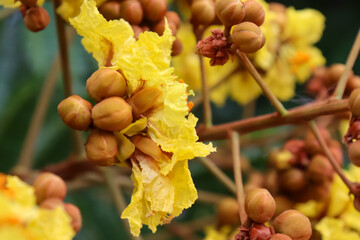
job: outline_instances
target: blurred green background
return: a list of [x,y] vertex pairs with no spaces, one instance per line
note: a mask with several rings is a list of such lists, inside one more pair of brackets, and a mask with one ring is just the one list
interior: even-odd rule
[[[26,30],[20,13],[16,12],[0,21],[0,172],[7,173],[17,162],[39,94],[57,51],[57,43],[52,4],[46,1],[45,6],[51,16],[50,25],[43,31],[35,34]],[[297,10],[308,7],[320,10],[326,16],[326,27],[322,39],[317,45],[322,51],[327,60],[327,65],[338,62],[345,63],[348,54],[360,25],[360,0],[330,1],[319,0],[308,1],[300,0],[284,1],[278,1],[288,6],[293,5]],[[75,239],[79,240],[122,239],[128,239],[108,192],[104,186],[99,185],[75,192],[69,192],[66,201],[74,203],[81,209],[83,217],[83,227]],[[40,169],[49,164],[59,162],[67,158],[71,152],[71,139],[69,130],[58,116],[56,106],[64,97],[63,85],[59,74],[55,90],[52,96],[43,126],[36,142],[34,168]],[[80,43],[80,37],[76,36],[70,48],[70,58],[72,75],[74,82],[74,93],[84,97],[87,96],[85,85],[87,79],[97,68],[97,63],[84,49]],[[198,189],[231,195],[198,161],[193,161],[190,167],[195,184]],[[242,108],[229,99],[224,109],[213,106],[214,119],[216,123],[226,122],[242,118]],[[214,215],[215,210],[212,205],[197,202],[190,210],[186,210],[175,222],[186,221]],[[252,147],[244,150],[245,154],[250,157],[253,164],[260,166],[266,155],[267,148]],[[312,100],[306,96],[303,86],[298,86],[296,97],[285,103],[287,107],[292,107]],[[265,99],[261,97],[258,101],[256,114],[261,114],[273,111]],[[354,68],[355,73],[360,74],[360,64],[358,60]],[[201,119],[201,109],[194,109],[195,114]],[[126,195],[129,201],[131,191],[126,191]],[[145,235],[150,231],[145,230]]]

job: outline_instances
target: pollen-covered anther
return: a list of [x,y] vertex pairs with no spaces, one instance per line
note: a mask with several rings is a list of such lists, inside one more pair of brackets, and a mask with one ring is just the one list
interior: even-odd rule
[[211,0],[195,0],[191,5],[191,21],[193,24],[200,25],[210,25],[214,20],[216,16],[215,9],[215,5],[213,1]]
[[67,190],[65,182],[58,176],[52,173],[46,172],[47,173],[42,173],[35,179],[34,184],[33,184],[37,201],[39,203],[43,202],[46,199],[53,198],[57,198],[62,200],[65,198]]
[[71,224],[75,232],[77,232],[81,229],[82,225],[82,218],[81,213],[78,207],[74,205],[69,203],[65,203],[64,206],[64,208],[67,213],[71,218]]
[[64,123],[71,128],[78,130],[87,130],[91,123],[91,116],[92,104],[86,100],[82,99],[79,95],[73,95],[61,101],[57,108],[59,114]]
[[99,12],[102,14],[105,19],[109,21],[110,20],[120,19],[120,3],[116,1],[110,1],[103,3],[99,8]]
[[269,192],[269,191],[263,188],[255,188],[257,189],[253,189],[247,193],[245,200],[245,210],[249,217],[254,221],[258,223],[264,223],[270,220],[273,216],[275,212],[276,208],[275,200],[274,199]]
[[242,22],[234,27],[231,39],[234,45],[241,51],[245,53],[253,53],[257,51],[263,47],[265,43],[265,37],[260,28],[255,24],[251,22]]
[[159,107],[162,103],[161,98],[162,100],[162,90],[157,87],[147,87],[134,94],[130,99],[129,97],[128,103],[132,108],[133,113],[135,117],[135,118],[139,118],[144,114],[146,115],[148,112]]
[[126,1],[122,1],[120,5],[120,17],[122,18],[131,24],[135,25],[140,24],[143,18],[143,10],[141,5],[139,1],[129,0],[124,0]]
[[88,79],[86,83],[86,87],[89,94],[94,100],[98,102],[106,98],[116,96],[121,97],[125,95],[126,91],[126,81],[123,75],[117,71],[113,69],[109,68],[101,68],[94,72]]
[[137,149],[146,154],[150,156],[156,160],[159,161],[164,158],[164,154],[163,154],[161,149],[151,138],[142,136],[143,135],[136,135],[132,137],[131,136],[131,141],[135,146]]
[[92,129],[85,145],[86,155],[89,160],[96,164],[100,166],[108,166],[114,164],[116,160],[116,156],[118,153],[118,146],[116,137],[112,133],[104,131],[97,129]]
[[33,32],[37,32],[42,30],[46,28],[50,21],[50,18],[48,12],[43,8],[38,6],[34,6],[27,9],[24,17],[24,22],[26,26],[29,30]]
[[264,23],[265,17],[265,12],[263,6],[256,0],[248,0],[244,2],[245,12],[245,17],[243,21],[252,22],[259,26],[260,26]]
[[245,11],[244,4],[239,0],[217,0],[216,3],[215,7],[216,13],[221,22],[227,27],[230,27],[234,25],[238,24],[242,22],[245,16]]
[[144,12],[145,18],[153,22],[155,22],[159,21],[164,18],[165,15],[167,11],[167,4],[166,0],[140,0]]

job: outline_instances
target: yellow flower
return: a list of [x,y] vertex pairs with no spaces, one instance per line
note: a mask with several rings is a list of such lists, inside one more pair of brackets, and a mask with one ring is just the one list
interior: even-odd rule
[[[143,224],[148,225],[151,230],[155,232],[158,225],[169,222],[174,217],[178,216],[182,210],[191,206],[197,197],[196,191],[188,169],[188,160],[198,156],[205,156],[215,150],[211,144],[207,145],[197,142],[198,138],[195,129],[197,118],[188,112],[186,84],[179,82],[173,74],[174,69],[170,67],[172,45],[174,38],[167,24],[162,36],[152,32],[141,33],[136,41],[131,26],[123,20],[106,21],[97,10],[95,0],[84,0],[80,13],[77,17],[70,19],[70,23],[75,27],[79,34],[83,36],[82,43],[87,51],[93,54],[94,58],[98,61],[99,67],[110,67],[121,71],[127,80],[127,96],[130,97],[140,89],[155,87],[162,92],[162,106],[150,114],[141,118],[124,129],[114,133],[118,140],[120,166],[131,165],[132,169],[132,177],[135,187],[130,204],[123,212],[122,217],[129,220],[132,234],[138,235]],[[136,148],[129,138],[135,134],[146,135],[161,148],[161,157],[147,155]]]
[[[16,8],[20,7],[21,3],[20,1],[14,0],[0,0],[0,6],[2,6],[6,8]],[[38,0],[37,4],[41,6],[41,4],[42,6],[45,0]]]
[[207,226],[205,229],[205,236],[204,240],[225,240],[229,239],[229,236],[231,232],[231,227],[229,226],[224,226],[220,228],[222,229],[217,229],[213,226]]
[[339,219],[332,218],[328,217],[324,217],[316,226],[315,229],[321,233],[322,240],[336,240],[340,239],[353,240],[360,240],[360,234],[356,232],[346,228],[344,222]]
[[[82,5],[83,1],[84,0],[62,0],[61,5],[57,8],[57,12],[64,20],[68,21],[70,17],[71,18],[77,16],[80,12],[80,6]],[[101,5],[102,3],[106,1],[107,0],[95,0],[97,4],[97,6]]]

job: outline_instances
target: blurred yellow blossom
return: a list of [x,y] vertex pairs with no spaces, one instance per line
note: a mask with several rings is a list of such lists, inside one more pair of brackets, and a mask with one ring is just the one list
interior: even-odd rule
[[[0,6],[2,6],[6,8],[15,8],[20,7],[21,3],[20,1],[16,0],[0,0]],[[41,4],[42,6],[45,0],[38,0],[37,3],[37,4],[41,6]]]
[[[57,12],[64,20],[68,21],[70,17],[71,18],[77,16],[80,12],[80,6],[82,5],[83,1],[84,0],[62,0],[61,3],[61,5],[57,8]],[[107,0],[95,0],[98,6]]]

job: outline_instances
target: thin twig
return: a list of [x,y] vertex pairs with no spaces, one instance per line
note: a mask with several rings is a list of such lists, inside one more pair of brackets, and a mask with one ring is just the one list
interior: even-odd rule
[[352,69],[355,62],[359,53],[360,47],[360,28],[358,32],[358,33],[353,45],[346,62],[345,69],[341,76],[336,88],[333,96],[338,99],[341,99],[345,90],[348,79],[351,69]]

